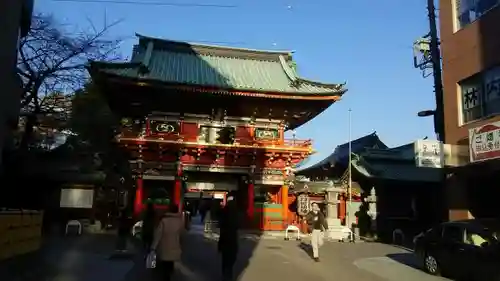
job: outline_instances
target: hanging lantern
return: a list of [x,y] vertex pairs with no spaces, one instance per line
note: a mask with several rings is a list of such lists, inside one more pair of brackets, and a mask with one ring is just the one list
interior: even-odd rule
[[212,107],[211,112],[211,114],[209,116],[209,121],[212,122],[214,118],[215,114],[215,111]]
[[225,123],[227,118],[227,110],[225,109],[223,110],[222,123]]

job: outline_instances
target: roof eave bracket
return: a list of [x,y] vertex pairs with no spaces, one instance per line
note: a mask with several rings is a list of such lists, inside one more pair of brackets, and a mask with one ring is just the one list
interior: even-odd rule
[[149,68],[153,51],[154,47],[154,43],[153,41],[149,41],[147,47],[142,63],[139,69],[140,74],[145,74],[150,72],[150,68]]

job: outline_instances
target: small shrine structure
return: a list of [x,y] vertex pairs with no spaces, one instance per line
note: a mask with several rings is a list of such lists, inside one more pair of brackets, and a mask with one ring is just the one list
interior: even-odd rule
[[411,239],[417,234],[440,222],[440,214],[442,206],[443,194],[438,191],[442,189],[440,170],[435,168],[416,167],[414,143],[401,146],[387,149],[367,149],[363,152],[353,153],[352,158],[352,166],[353,180],[360,185],[362,192],[362,204],[358,214],[358,225],[362,236],[375,236],[386,242],[411,243]]

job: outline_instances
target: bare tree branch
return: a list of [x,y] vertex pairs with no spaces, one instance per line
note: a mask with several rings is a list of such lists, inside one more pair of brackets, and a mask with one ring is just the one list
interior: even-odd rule
[[113,61],[120,59],[118,48],[121,40],[106,38],[108,31],[120,22],[115,22],[100,29],[91,24],[90,32],[76,31],[70,33],[61,25],[56,22],[52,16],[38,14],[33,17],[31,29],[27,36],[21,39],[18,60],[18,72],[23,84],[23,90],[21,104],[24,116],[33,116],[25,122],[25,130],[21,143],[21,147],[28,145],[35,125],[39,116],[53,111],[57,106],[52,102],[65,99],[53,99],[55,95],[67,96],[72,94],[77,90],[83,88],[88,81],[89,77],[85,67],[90,60]]

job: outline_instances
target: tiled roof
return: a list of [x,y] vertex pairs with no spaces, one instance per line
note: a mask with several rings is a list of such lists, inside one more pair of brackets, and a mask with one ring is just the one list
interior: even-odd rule
[[288,93],[299,95],[341,96],[345,91],[344,84],[329,84],[312,81],[298,77],[294,69],[291,52],[266,51],[203,45],[145,37],[139,35],[139,44],[134,47],[134,53],[129,63],[101,63],[95,62],[91,64],[91,68],[107,73],[140,80],[187,85],[213,87],[221,89],[233,89],[237,90],[279,93]]
[[[322,160],[317,163],[298,172],[298,174],[306,173],[315,169],[322,168],[328,168],[339,164],[343,166],[347,167],[348,163],[349,149],[349,141],[336,147],[334,151],[330,155],[326,157]],[[359,153],[367,149],[374,148],[386,149],[387,147],[380,139],[375,131],[373,133],[351,141],[351,152],[355,153]]]
[[352,167],[357,171],[363,175],[370,178],[374,178],[404,181],[435,182],[439,182],[442,176],[440,169],[434,168],[429,168],[417,167],[414,161],[414,157],[413,144],[385,150],[386,154],[372,153],[369,151],[359,154],[353,154],[352,161]]

